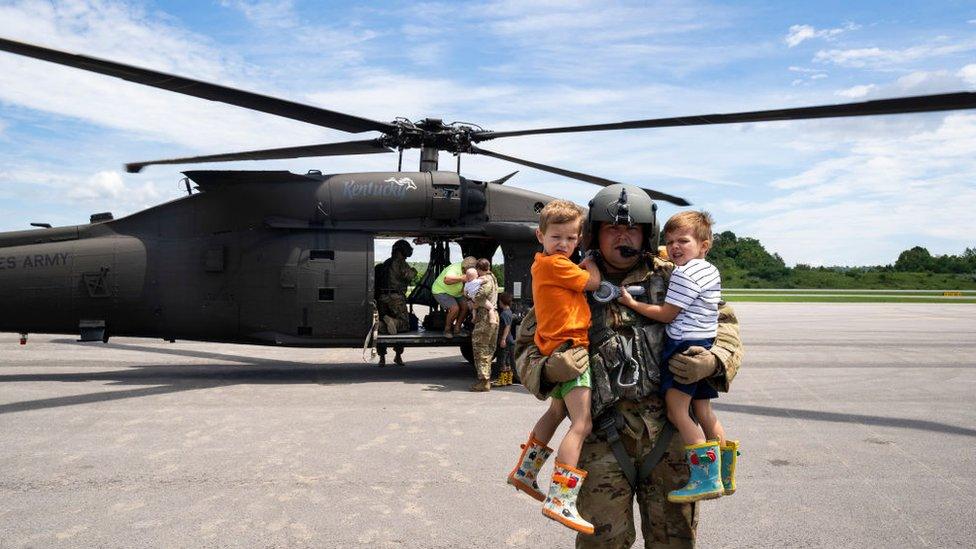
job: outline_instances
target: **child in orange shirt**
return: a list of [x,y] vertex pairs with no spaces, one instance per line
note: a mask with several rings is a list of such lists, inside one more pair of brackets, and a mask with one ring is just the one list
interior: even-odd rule
[[[579,532],[593,534],[593,526],[578,515],[575,502],[587,472],[576,468],[584,439],[592,429],[590,371],[586,370],[576,379],[560,384],[550,394],[550,406],[538,421],[529,436],[515,469],[509,474],[508,483],[544,503],[543,514]],[[534,341],[542,354],[548,356],[560,348],[587,347],[590,322],[589,306],[583,292],[598,289],[600,282],[600,271],[590,259],[586,259],[578,266],[568,259],[580,242],[584,212],[577,204],[563,200],[554,200],[541,210],[539,226],[536,235],[544,251],[536,254],[531,270],[533,295],[537,324]],[[536,479],[540,469],[553,450],[546,445],[568,412],[571,424],[559,447],[548,497],[540,491]]]

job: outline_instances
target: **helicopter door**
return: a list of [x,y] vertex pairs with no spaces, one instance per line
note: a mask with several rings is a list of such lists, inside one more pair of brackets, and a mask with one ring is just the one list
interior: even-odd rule
[[364,335],[372,325],[372,311],[370,304],[373,298],[373,237],[369,234],[353,232],[310,233],[305,241],[298,261],[296,286],[301,335],[334,339],[339,344],[346,342],[360,344]]
[[373,238],[370,234],[353,232],[283,232],[265,233],[250,244],[243,246],[242,267],[241,332],[246,337],[291,344],[330,344],[338,346],[359,344],[372,323],[372,311],[369,305],[372,295]]

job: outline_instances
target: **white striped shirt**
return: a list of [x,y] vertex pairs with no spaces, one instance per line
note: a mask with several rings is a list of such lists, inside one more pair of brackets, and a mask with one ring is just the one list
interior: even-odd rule
[[719,270],[705,259],[692,259],[687,264],[675,268],[671,276],[665,302],[681,308],[679,313],[666,329],[668,336],[674,340],[708,339],[716,337],[718,321],[718,307],[721,300],[721,280]]

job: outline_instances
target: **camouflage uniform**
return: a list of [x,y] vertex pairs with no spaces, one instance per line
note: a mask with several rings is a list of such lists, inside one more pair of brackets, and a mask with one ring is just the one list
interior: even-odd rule
[[[667,492],[685,485],[689,472],[680,436],[674,436],[662,460],[645,480],[639,482],[636,492],[630,486],[608,443],[597,436],[595,425],[594,434],[587,436],[578,465],[589,473],[577,504],[581,515],[595,526],[594,536],[578,535],[576,547],[631,547],[636,538],[633,510],[634,498],[638,504],[645,547],[694,547],[698,515],[696,504],[676,504],[667,502]],[[619,433],[624,447],[638,470],[645,455],[650,453],[666,421],[666,408],[663,398],[658,395],[659,377],[658,367],[664,342],[663,325],[645,317],[618,303],[599,304],[591,299],[590,304],[593,322],[590,333],[590,364],[593,383],[592,411],[594,419],[605,411],[615,408],[625,421]],[[727,390],[741,363],[742,349],[738,334],[738,323],[731,308],[724,304],[720,311],[718,334],[711,350],[721,364],[720,373],[708,380],[720,390]],[[603,274],[606,280],[621,285],[642,285],[649,291],[638,300],[662,304],[673,264],[655,258],[651,265],[639,261],[624,277]],[[629,399],[619,398],[613,393],[609,371],[616,363],[621,335],[635,335],[632,355],[641,368],[641,379]],[[520,328],[516,347],[517,367],[520,372],[531,365],[525,363],[545,360],[533,343],[535,320],[533,309],[527,315]]]
[[499,326],[499,318],[497,310],[497,300],[498,284],[492,272],[483,277],[484,281],[475,296],[475,325],[471,338],[473,354],[479,380],[484,381],[490,379],[491,363],[497,344],[497,337]]
[[[405,261],[412,253],[412,247],[404,240],[399,240],[393,246],[393,252],[390,258],[376,268],[376,300],[380,331],[389,334],[410,331],[410,320],[406,300],[406,290],[418,272]],[[378,345],[377,350],[379,357],[379,365],[383,367],[386,363],[386,353],[387,349],[385,345]],[[396,363],[402,365],[403,345],[394,345]],[[389,327],[387,320],[394,325]]]
[[[417,271],[407,263],[406,259],[395,254],[384,262],[383,271],[387,274],[385,284],[380,281],[376,284],[381,284],[377,306],[380,320],[385,316],[390,316],[396,320],[398,332],[410,331],[409,314],[406,301],[406,291],[411,281],[415,278]],[[381,323],[381,331],[386,327]]]

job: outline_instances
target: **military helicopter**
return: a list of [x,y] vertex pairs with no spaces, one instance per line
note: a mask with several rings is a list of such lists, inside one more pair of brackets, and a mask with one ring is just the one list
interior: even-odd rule
[[[437,307],[429,294],[429,283],[449,261],[446,243],[457,242],[464,256],[491,257],[500,246],[504,257],[505,288],[515,296],[516,309],[531,305],[530,263],[538,245],[534,235],[539,211],[552,197],[504,184],[512,175],[490,182],[460,176],[460,154],[483,155],[606,187],[616,181],[493,152],[479,146],[483,141],[529,135],[942,111],[976,108],[976,93],[966,92],[908,97],[832,105],[495,132],[465,122],[447,124],[438,119],[378,121],[282,99],[105,60],[0,38],[0,50],[191,96],[224,103],[352,133],[377,132],[381,135],[363,140],[129,163],[126,170],[133,173],[152,165],[389,153],[400,153],[396,172],[326,174],[277,171],[186,171],[188,196],[115,220],[110,213],[92,215],[89,224],[56,228],[41,224],[34,230],[0,233],[0,331],[19,332],[23,344],[30,332],[81,334],[81,341],[108,341],[110,335],[295,346],[358,347],[375,326],[374,279],[374,239],[386,237],[417,238],[432,245],[430,268],[408,301]],[[377,336],[373,345],[465,345],[464,341],[446,339],[438,331]],[[419,171],[402,172],[403,150],[420,148]],[[441,150],[458,156],[458,172],[438,171]],[[688,206],[680,197],[645,188],[650,198]]]

